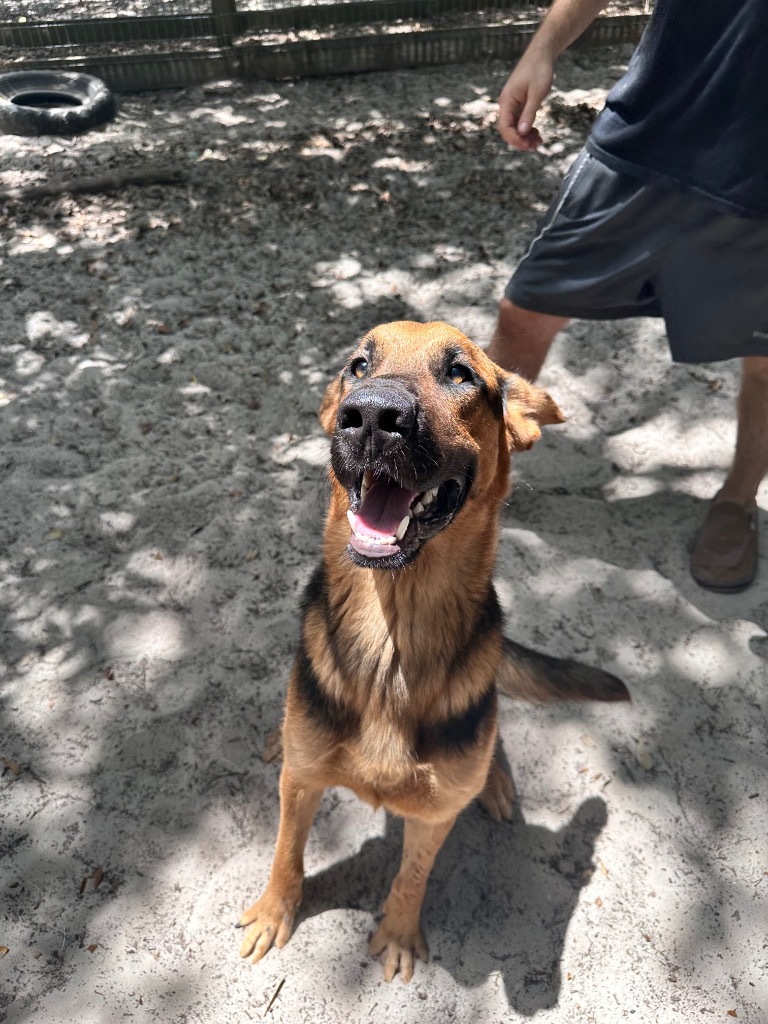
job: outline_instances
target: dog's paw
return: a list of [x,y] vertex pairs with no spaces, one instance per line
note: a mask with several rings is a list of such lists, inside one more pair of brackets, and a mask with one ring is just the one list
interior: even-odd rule
[[494,759],[491,764],[485,786],[478,798],[479,803],[495,821],[511,820],[513,815],[513,807],[516,796],[513,780],[506,770]]
[[252,963],[258,962],[273,945],[277,948],[281,948],[286,944],[292,933],[293,923],[299,899],[274,896],[268,890],[257,902],[242,914],[237,926],[246,930],[240,948],[241,957],[250,958]]
[[399,925],[386,914],[369,943],[369,951],[372,956],[378,956],[383,953],[384,980],[388,982],[392,981],[396,973],[400,973],[403,983],[409,983],[413,976],[415,958],[419,958],[425,962],[429,961],[429,950],[422,929],[417,923],[415,927],[403,927]]

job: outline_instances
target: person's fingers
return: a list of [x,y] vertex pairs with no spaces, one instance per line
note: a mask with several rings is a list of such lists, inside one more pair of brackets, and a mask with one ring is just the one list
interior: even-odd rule
[[511,78],[499,97],[498,130],[505,142],[513,147],[523,149],[529,148],[524,138],[525,132],[520,132],[519,123],[522,112],[525,107],[526,96],[524,91],[521,95],[515,87],[515,82]]
[[528,151],[532,151],[537,150],[542,143],[542,137],[537,129],[534,127],[529,129],[524,135],[519,133],[520,142],[518,148]]
[[550,62],[522,60],[510,76],[499,97],[499,112],[498,129],[502,137],[509,145],[522,150],[535,150],[542,142],[541,135],[534,126],[536,116],[552,85],[553,77],[553,68]]
[[541,101],[533,97],[529,91],[526,102],[517,123],[517,131],[519,135],[524,136],[528,135],[532,128],[541,103]]
[[528,125],[526,131],[522,130],[523,126],[519,118],[506,116],[500,109],[498,125],[498,130],[502,138],[508,145],[524,151],[535,150],[541,143],[542,139],[537,129]]

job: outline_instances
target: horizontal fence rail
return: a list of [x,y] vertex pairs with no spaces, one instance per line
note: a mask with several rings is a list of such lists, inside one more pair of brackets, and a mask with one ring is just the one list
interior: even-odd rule
[[523,0],[495,0],[490,4],[472,3],[468,0],[361,0],[316,4],[290,4],[238,10],[233,0],[213,0],[208,11],[141,14],[111,18],[78,17],[34,23],[0,23],[0,46],[39,47],[202,38],[234,37],[250,33],[285,32],[362,25],[390,24],[418,19],[432,19],[448,15],[479,15],[486,13],[491,17],[510,13],[529,14],[536,6]]

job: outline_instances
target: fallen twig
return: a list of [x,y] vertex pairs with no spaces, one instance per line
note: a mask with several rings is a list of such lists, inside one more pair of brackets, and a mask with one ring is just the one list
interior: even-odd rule
[[60,195],[67,193],[90,193],[113,192],[130,185],[169,184],[181,181],[183,177],[183,171],[179,167],[164,166],[155,168],[121,171],[97,177],[66,180],[54,180],[40,184],[19,187],[0,191],[0,200],[22,200]]
[[273,1005],[277,999],[284,984],[286,979],[284,977],[280,982],[271,998],[269,1003],[262,1017],[266,1017],[272,1008]]

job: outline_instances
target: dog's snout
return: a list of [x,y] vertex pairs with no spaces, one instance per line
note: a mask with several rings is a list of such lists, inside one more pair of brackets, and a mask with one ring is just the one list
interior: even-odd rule
[[368,387],[359,389],[346,397],[339,407],[337,426],[349,438],[366,445],[369,438],[374,448],[384,449],[410,437],[416,425],[417,411],[415,399],[410,394],[395,388]]

